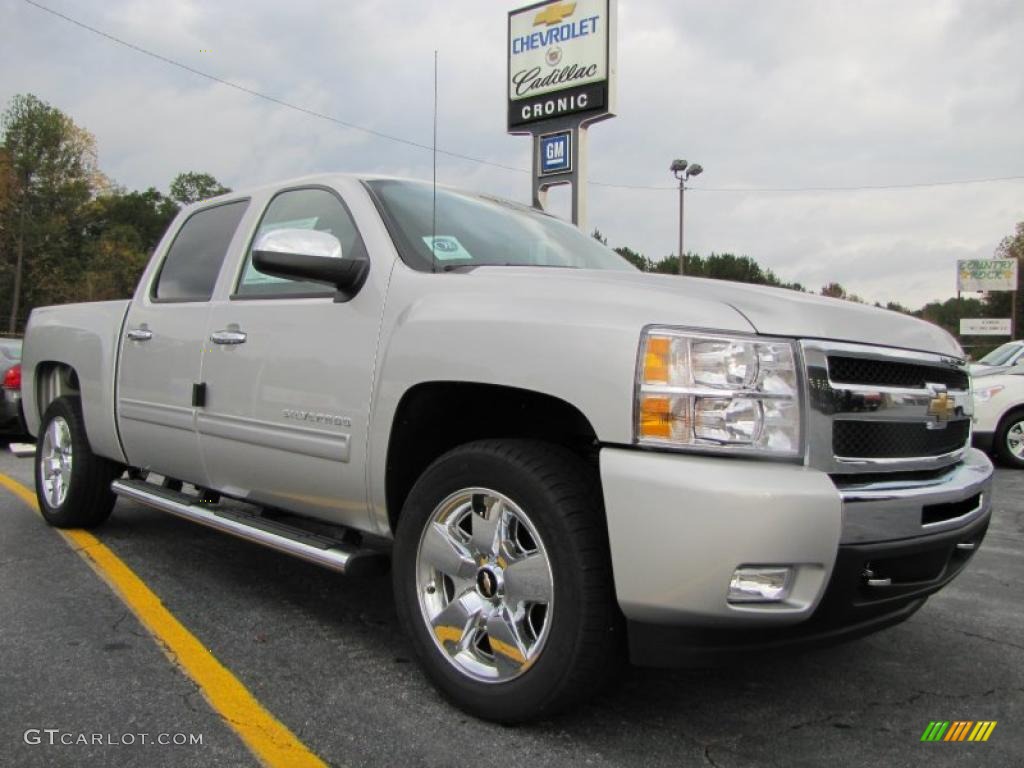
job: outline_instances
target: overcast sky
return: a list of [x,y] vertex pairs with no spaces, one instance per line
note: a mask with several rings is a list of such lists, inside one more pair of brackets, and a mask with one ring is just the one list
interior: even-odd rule
[[[897,300],[912,306],[955,292],[955,259],[988,257],[1024,214],[1024,181],[959,185],[908,190],[806,193],[725,193],[697,189],[901,184],[1024,175],[1024,5],[1018,0],[823,1],[619,0],[619,116],[590,130],[590,177],[594,181],[671,187],[668,165],[677,155],[706,167],[687,197],[687,250],[747,253],[782,277],[816,288],[833,279],[871,301]],[[431,141],[432,59],[435,47],[440,57],[439,142],[442,148],[528,169],[530,139],[505,134],[505,12],[526,2],[390,0],[192,2],[39,0],[42,4],[138,45],[211,74],[349,122],[426,144]],[[29,91],[65,111],[97,137],[101,169],[126,188],[162,188],[181,170],[206,170],[233,188],[320,171],[371,171],[430,178],[431,153],[361,133],[260,100],[132,51],[17,0],[0,0],[0,102]],[[598,226],[614,245],[629,245],[656,259],[676,249],[678,194],[671,190],[627,190],[590,186],[590,227]],[[437,173],[444,183],[528,200],[529,175],[441,156]]]

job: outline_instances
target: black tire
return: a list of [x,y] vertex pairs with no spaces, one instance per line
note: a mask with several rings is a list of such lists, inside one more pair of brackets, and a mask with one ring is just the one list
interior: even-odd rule
[[994,439],[994,449],[997,456],[1004,465],[1014,468],[1024,469],[1024,457],[1015,456],[1010,448],[1009,443],[1010,432],[1017,425],[1024,425],[1024,409],[1018,408],[1003,416],[996,431]]
[[[623,621],[615,600],[604,513],[597,476],[576,455],[557,446],[530,440],[486,440],[463,445],[440,457],[420,477],[407,498],[398,524],[393,559],[393,580],[399,619],[426,674],[450,701],[473,716],[509,724],[553,715],[587,698],[616,677],[624,659]],[[417,557],[424,528],[441,502],[461,489],[487,488],[509,497],[525,513],[541,538],[550,567],[553,601],[546,639],[535,657],[514,680],[481,682],[459,669],[436,643],[421,609],[417,574]]]
[[[93,528],[99,526],[109,517],[116,499],[110,488],[111,482],[124,471],[120,465],[93,454],[88,441],[78,397],[65,396],[56,399],[47,408],[40,426],[34,464],[35,487],[40,510],[47,523],[58,528]],[[71,447],[70,469],[63,500],[55,504],[49,496],[43,478],[44,451],[51,428],[58,419],[66,425]]]

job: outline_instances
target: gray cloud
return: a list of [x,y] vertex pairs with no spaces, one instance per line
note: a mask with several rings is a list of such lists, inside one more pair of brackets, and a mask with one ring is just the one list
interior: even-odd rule
[[[848,186],[1024,174],[1024,14],[1015,0],[974,3],[965,0],[845,3],[778,0],[772,3],[620,0],[619,116],[591,130],[591,174],[594,179],[631,184],[671,186],[667,165],[678,154],[705,165],[707,187]],[[52,7],[142,46],[227,79],[337,117],[428,144],[431,136],[432,50],[441,52],[440,143],[448,149],[523,168],[529,165],[529,141],[504,134],[505,11],[522,3],[327,2],[167,3],[113,0],[100,4],[49,0]],[[0,101],[29,90],[65,110],[97,136],[102,167],[122,185],[164,187],[179,170],[204,168],[234,187],[321,170],[370,170],[427,178],[430,153],[393,144],[255,99],[117,46],[15,0],[0,1]],[[953,260],[987,255],[1024,215],[1024,182],[880,192],[726,194],[694,190],[687,198],[687,246],[701,252],[730,250],[753,256],[785,278],[815,287],[834,279],[869,299],[914,304],[953,293]],[[674,192],[590,188],[591,220],[615,244],[628,244],[656,258],[675,250],[677,199]],[[527,199],[528,176],[441,157],[438,177],[446,183]]]

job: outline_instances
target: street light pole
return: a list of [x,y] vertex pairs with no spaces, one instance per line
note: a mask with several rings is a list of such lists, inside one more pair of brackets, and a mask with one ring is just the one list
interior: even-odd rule
[[685,183],[684,179],[681,175],[679,178],[679,239],[678,246],[679,262],[678,266],[680,275],[685,275],[686,271],[687,259],[684,250],[684,232],[685,190]]
[[679,207],[679,235],[678,258],[680,275],[685,275],[687,271],[687,258],[684,251],[684,224],[685,202],[685,183],[690,177],[699,175],[703,170],[702,166],[698,164],[689,165],[686,160],[677,159],[671,164],[670,169],[679,181],[680,202]]

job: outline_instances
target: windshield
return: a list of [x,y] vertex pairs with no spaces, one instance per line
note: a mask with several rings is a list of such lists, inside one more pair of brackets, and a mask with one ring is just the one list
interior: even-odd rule
[[978,362],[983,365],[996,366],[1008,365],[1015,354],[1020,350],[1021,346],[1019,343],[1010,342],[1002,345],[980,359]]
[[436,214],[432,186],[426,183],[386,180],[367,181],[404,262],[415,269],[429,271],[488,265],[514,265],[633,271],[634,267],[613,251],[566,222],[528,207],[492,198],[466,194],[438,188],[436,192]]

